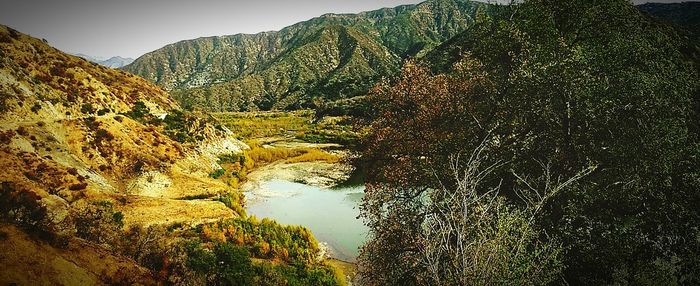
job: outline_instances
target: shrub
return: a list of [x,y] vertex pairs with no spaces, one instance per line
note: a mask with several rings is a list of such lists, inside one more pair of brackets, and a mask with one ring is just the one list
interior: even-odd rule
[[82,200],[75,203],[71,209],[71,217],[75,224],[77,236],[101,244],[105,243],[111,245],[115,245],[116,240],[121,237],[121,230],[123,226],[123,215],[114,211],[112,203],[108,201],[89,201]]
[[223,220],[217,223],[204,225],[201,227],[200,232],[205,240],[225,242],[226,241],[238,241],[240,240],[253,249],[255,245],[264,241],[269,244],[272,252],[271,257],[278,258],[288,262],[297,261],[304,263],[310,263],[315,262],[319,252],[318,244],[312,233],[308,229],[298,226],[283,226],[272,220],[266,218],[262,220],[252,217]]
[[95,135],[96,135],[96,140],[105,140],[110,141],[114,139],[114,136],[108,131],[104,129],[98,129]]
[[10,34],[6,34],[2,33],[4,34],[0,34],[0,43],[9,43],[13,40],[12,39],[9,35]]
[[[130,228],[123,234],[122,243],[120,249],[123,254],[132,258],[140,264],[156,272],[167,271],[169,250],[168,243],[169,238],[165,227],[161,225],[157,225],[146,227],[139,225],[135,225]],[[120,211],[112,214],[114,221],[120,221],[124,218]]]
[[12,96],[10,93],[9,93],[3,90],[0,90],[0,113],[3,113],[9,110],[10,110],[11,106],[6,102],[13,97]]
[[246,212],[243,206],[243,201],[244,199],[242,193],[235,193],[231,192],[224,195],[219,196],[216,200],[221,202],[229,208],[233,210],[237,213],[242,217],[246,217]]
[[126,115],[134,119],[139,119],[150,113],[150,111],[143,101],[137,101],[132,108],[132,110]]
[[72,175],[77,176],[78,174],[78,170],[75,168],[71,167],[67,169],[67,172]]
[[84,182],[82,183],[77,183],[70,186],[69,185],[69,190],[75,191],[80,190],[85,190],[88,184]]
[[29,134],[26,128],[22,126],[20,126],[16,129],[16,133],[22,136],[27,136]]
[[14,130],[8,130],[4,131],[0,131],[0,144],[9,144],[16,133]]
[[37,113],[38,113],[38,111],[42,109],[41,105],[37,102],[35,103],[34,104],[31,108],[30,108],[32,112]]
[[251,285],[253,276],[254,275],[252,262],[250,258],[250,254],[245,247],[236,246],[228,243],[222,243],[216,245],[214,249],[217,264],[216,275],[216,281],[223,285]]
[[216,179],[217,179],[222,176],[226,173],[226,170],[222,168],[223,169],[218,169],[209,174],[209,177]]
[[91,103],[86,103],[81,105],[81,109],[80,109],[83,114],[93,114],[95,111],[95,109]]
[[0,216],[15,222],[19,225],[45,231],[50,229],[46,220],[47,210],[40,202],[41,198],[36,193],[22,189],[12,182],[2,182],[0,185]]
[[9,32],[9,36],[14,39],[19,39],[21,34],[16,30],[11,28],[7,28]]
[[[492,18],[482,14],[467,32],[454,43],[471,53],[459,55],[449,73],[436,75],[429,69],[408,61],[399,77],[374,89],[369,97],[374,107],[362,161],[366,163],[368,187],[365,192],[361,211],[371,229],[371,236],[382,243],[371,243],[363,249],[363,257],[374,262],[376,273],[363,275],[377,284],[443,284],[422,278],[432,271],[421,261],[426,255],[412,251],[417,235],[429,229],[423,222],[429,218],[441,218],[439,203],[450,205],[449,197],[459,184],[450,178],[462,173],[450,168],[449,155],[471,150],[486,138],[491,163],[500,161],[508,164],[480,182],[479,195],[498,188],[511,206],[525,211],[529,204],[519,199],[518,189],[544,190],[548,183],[528,184],[530,178],[552,177],[554,184],[593,164],[601,167],[567,191],[552,198],[532,220],[542,244],[561,243],[567,254],[559,258],[563,264],[560,284],[592,285],[627,284],[698,284],[697,266],[700,256],[700,240],[668,238],[699,238],[697,203],[700,199],[697,124],[697,73],[692,63],[697,61],[683,48],[690,44],[669,27],[649,18],[626,1],[570,1],[532,0],[505,7]],[[496,226],[510,228],[500,222],[523,226],[521,220],[499,215]],[[448,278],[444,267],[433,267],[438,277]],[[430,197],[436,189],[448,189],[444,197]],[[459,241],[453,236],[445,236],[444,250],[451,241]],[[462,245],[479,245],[479,240],[466,239]],[[528,262],[511,268],[516,275]],[[546,276],[532,276],[546,284]],[[470,259],[465,255],[455,261]],[[479,267],[488,273],[489,267]]]
[[202,248],[200,241],[195,240],[191,241],[187,244],[187,248],[188,256],[187,263],[187,267],[198,273],[206,275],[211,272],[215,269],[217,263],[216,258],[212,252]]

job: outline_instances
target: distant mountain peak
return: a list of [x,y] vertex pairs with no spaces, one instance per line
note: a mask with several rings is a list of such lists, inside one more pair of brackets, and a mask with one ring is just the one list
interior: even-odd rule
[[129,64],[135,60],[131,58],[126,58],[119,56],[115,56],[108,58],[97,57],[84,54],[80,53],[73,54],[91,62],[99,64],[107,67],[114,68],[120,68]]

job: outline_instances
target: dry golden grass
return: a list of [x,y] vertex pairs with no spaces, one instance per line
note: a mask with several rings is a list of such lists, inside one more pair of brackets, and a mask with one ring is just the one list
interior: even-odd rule
[[102,247],[81,239],[69,239],[66,247],[56,247],[42,240],[29,235],[18,227],[2,223],[0,227],[0,259],[3,265],[0,269],[0,285],[99,285],[103,284],[136,285],[157,285],[150,272],[146,269],[137,265],[133,260],[114,254]]
[[246,139],[281,136],[290,136],[294,137],[309,131],[314,127],[311,123],[314,114],[310,111],[297,111],[295,112],[243,112],[215,113],[212,115],[216,118],[230,129],[241,139]]
[[287,160],[288,163],[310,162],[317,161],[324,161],[330,163],[336,163],[340,161],[340,158],[336,155],[318,149],[314,149],[308,148],[310,149],[302,149],[306,152],[302,154],[288,159]]

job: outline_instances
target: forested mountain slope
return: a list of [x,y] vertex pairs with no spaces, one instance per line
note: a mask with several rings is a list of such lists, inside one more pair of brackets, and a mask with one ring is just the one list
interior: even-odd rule
[[680,26],[697,35],[700,33],[700,2],[695,1],[696,2],[668,3],[648,3],[637,6],[640,10]]
[[431,0],[415,5],[408,5],[355,14],[329,14],[290,26],[279,31],[267,32],[251,35],[241,34],[182,41],[144,55],[124,69],[154,82],[167,90],[174,90],[176,98],[187,106],[196,106],[211,110],[283,109],[313,106],[323,101],[332,101],[365,94],[369,87],[381,78],[395,74],[402,60],[407,57],[422,55],[428,50],[460,32],[470,25],[477,10],[486,4],[460,0]]

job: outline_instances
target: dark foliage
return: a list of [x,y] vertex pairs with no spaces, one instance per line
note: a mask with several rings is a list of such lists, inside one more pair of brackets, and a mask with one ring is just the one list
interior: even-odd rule
[[416,264],[415,237],[420,233],[424,217],[422,198],[427,190],[444,187],[438,183],[449,182],[449,156],[470,151],[486,140],[490,163],[500,162],[506,165],[482,180],[483,191],[498,186],[515,207],[524,207],[515,190],[546,187],[542,185],[526,185],[514,174],[521,174],[527,178],[567,178],[590,166],[597,166],[595,171],[550,200],[536,219],[543,241],[559,240],[565,248],[563,281],[573,284],[697,284],[700,255],[699,234],[700,172],[700,143],[698,135],[698,66],[684,51],[688,41],[671,27],[649,18],[625,1],[570,1],[532,0],[516,6],[505,6],[493,11],[493,17],[478,15],[476,24],[453,42],[462,51],[458,62],[448,75],[432,75],[428,69],[408,63],[395,83],[378,86],[370,97],[377,107],[372,115],[372,130],[365,141],[364,163],[368,170],[368,189],[362,212],[381,243],[369,244],[362,252],[369,263],[366,271],[380,282],[421,284],[422,265]]

